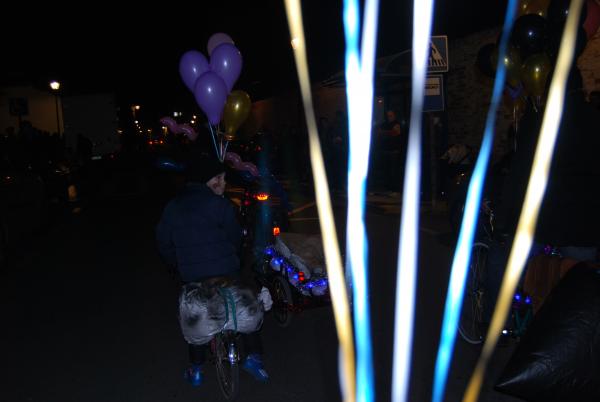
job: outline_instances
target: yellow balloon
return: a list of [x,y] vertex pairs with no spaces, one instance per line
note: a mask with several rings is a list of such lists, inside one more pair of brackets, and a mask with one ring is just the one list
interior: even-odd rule
[[[509,46],[506,54],[504,59],[504,63],[506,70],[506,81],[511,87],[516,88],[519,86],[521,73],[521,66],[522,64],[520,55],[518,50],[514,46]],[[498,57],[498,49],[496,48],[491,56],[491,60],[493,68],[496,69]]]
[[224,108],[223,119],[225,126],[225,138],[229,141],[233,140],[239,127],[241,126],[248,116],[251,108],[251,100],[249,96],[245,91],[235,90],[230,93]]
[[521,0],[519,3],[518,12],[518,16],[530,14],[536,14],[546,18],[547,14],[547,11],[550,1],[551,0]]
[[525,88],[528,93],[533,96],[540,96],[544,95],[547,79],[551,69],[551,63],[549,57],[544,53],[538,53],[540,54],[535,54],[526,59],[521,69],[522,79]]

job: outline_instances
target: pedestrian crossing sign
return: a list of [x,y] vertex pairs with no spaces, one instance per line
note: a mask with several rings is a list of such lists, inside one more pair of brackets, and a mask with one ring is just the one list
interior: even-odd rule
[[430,48],[428,64],[428,72],[432,73],[435,72],[448,72],[449,68],[448,53],[448,43],[446,34],[439,36],[432,36],[430,43]]

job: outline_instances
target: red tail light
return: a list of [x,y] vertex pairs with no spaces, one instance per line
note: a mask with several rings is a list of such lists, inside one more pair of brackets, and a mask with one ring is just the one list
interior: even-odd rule
[[299,273],[298,271],[298,278],[300,282],[304,282],[306,280],[304,272],[300,271]]
[[280,234],[280,228],[278,226],[274,226],[276,227],[273,227],[273,235],[275,236],[279,236]]

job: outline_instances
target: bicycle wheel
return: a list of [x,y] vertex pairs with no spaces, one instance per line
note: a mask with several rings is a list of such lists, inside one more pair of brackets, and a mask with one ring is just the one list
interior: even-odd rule
[[273,282],[273,303],[274,301],[273,312],[276,320],[281,327],[286,327],[290,324],[293,315],[289,308],[293,305],[292,293],[289,284],[286,279],[280,276],[275,276]]
[[481,344],[485,335],[483,326],[484,300],[484,281],[486,270],[489,247],[486,243],[477,242],[473,244],[471,260],[468,270],[467,279],[459,325],[458,329],[461,336],[466,342],[473,344]]
[[216,335],[215,344],[215,362],[219,386],[224,396],[227,401],[234,401],[237,397],[239,393],[239,360],[238,347],[235,332],[227,331]]

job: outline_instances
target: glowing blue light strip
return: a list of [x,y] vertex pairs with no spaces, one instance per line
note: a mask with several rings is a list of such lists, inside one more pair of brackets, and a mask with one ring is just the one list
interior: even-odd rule
[[471,259],[471,251],[480,209],[481,198],[490,157],[492,151],[497,110],[500,102],[505,83],[506,69],[504,59],[506,55],[509,39],[517,9],[517,0],[509,0],[505,17],[505,22],[499,49],[499,53],[496,76],[491,103],[487,116],[486,124],[480,152],[470,182],[466,200],[464,217],[462,222],[452,266],[445,307],[440,342],[434,374],[434,387],[432,397],[432,402],[442,402],[452,357],[463,300],[468,267]]
[[370,402],[374,400],[374,387],[368,291],[367,258],[368,253],[364,220],[365,192],[370,145],[373,96],[373,77],[377,30],[378,0],[367,0],[365,4],[365,18],[363,23],[362,47],[359,54],[359,26],[360,16],[358,0],[345,0],[343,13],[346,44],[346,77],[349,129],[348,209],[347,226],[347,273],[351,278],[355,334],[357,354],[357,397],[357,401]]
[[410,368],[413,331],[418,247],[418,225],[421,171],[421,124],[426,74],[427,70],[433,9],[433,0],[415,0],[413,6],[412,88],[411,116],[404,181],[402,210],[397,275],[395,314],[392,399],[395,402],[403,402],[407,400],[410,378]]

